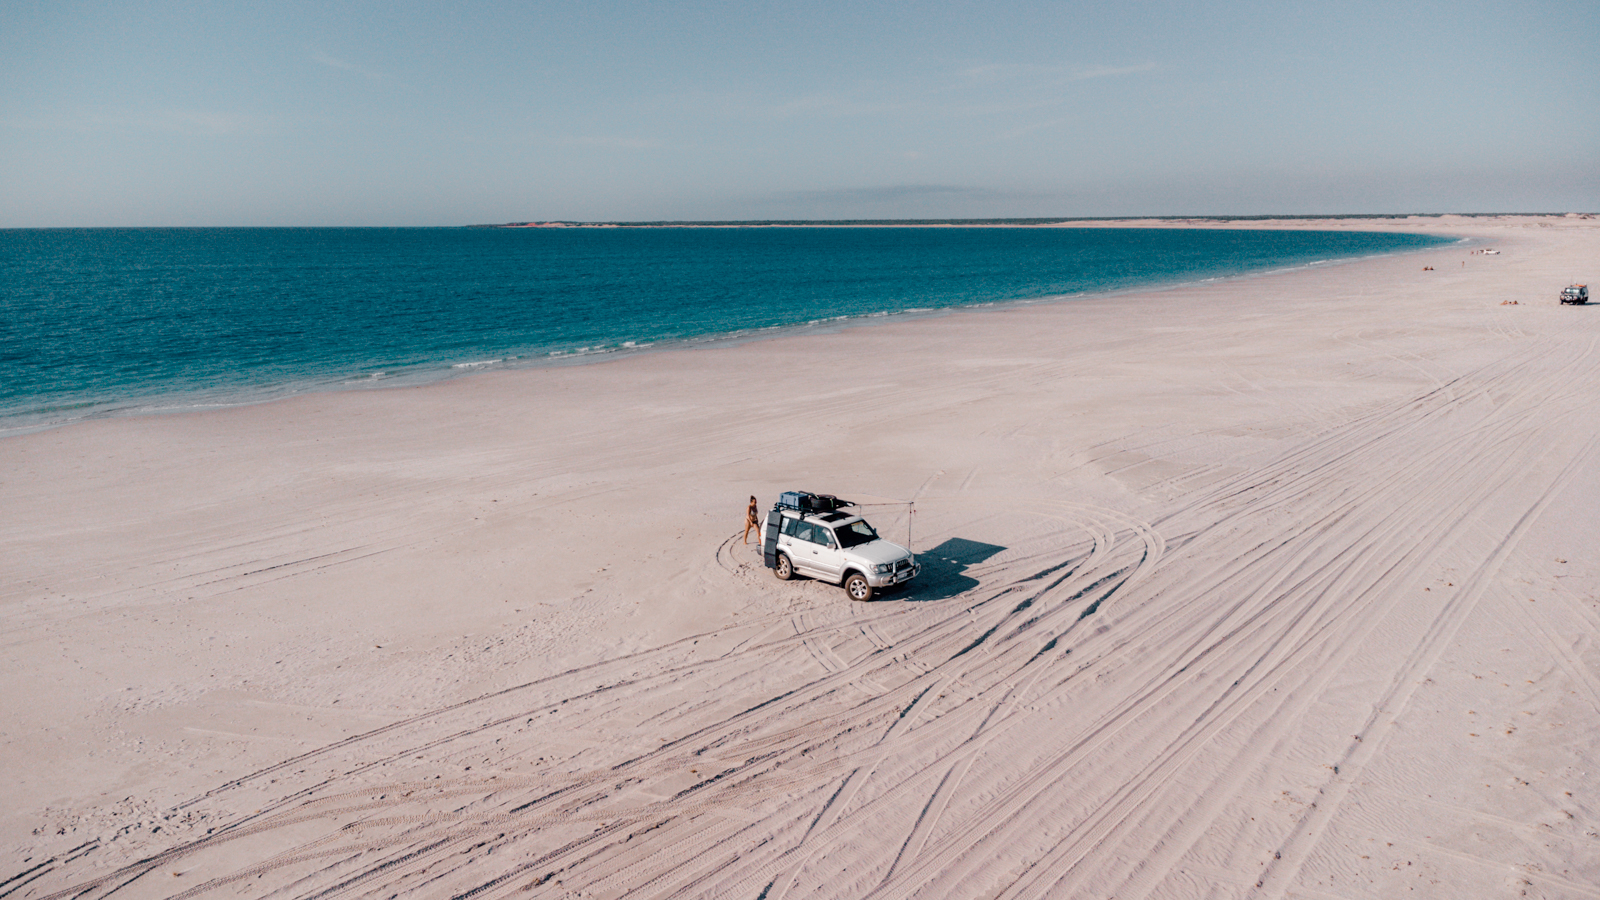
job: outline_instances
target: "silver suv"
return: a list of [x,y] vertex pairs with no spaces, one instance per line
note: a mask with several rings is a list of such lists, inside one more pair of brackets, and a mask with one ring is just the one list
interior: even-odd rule
[[853,600],[869,601],[876,590],[908,581],[920,572],[920,566],[907,548],[880,538],[870,524],[860,516],[840,511],[814,512],[779,506],[768,513],[763,543],[764,557],[778,579],[787,580],[798,574],[841,585]]

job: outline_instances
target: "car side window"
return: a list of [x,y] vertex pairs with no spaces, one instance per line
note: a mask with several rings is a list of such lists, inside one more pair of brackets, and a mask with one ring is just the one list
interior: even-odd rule
[[793,537],[799,533],[801,524],[798,519],[790,517],[783,517],[781,528],[782,534]]

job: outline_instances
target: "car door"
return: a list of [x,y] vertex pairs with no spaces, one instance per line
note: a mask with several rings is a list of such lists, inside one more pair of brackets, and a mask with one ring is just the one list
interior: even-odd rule
[[815,577],[837,583],[840,579],[844,560],[844,554],[831,530],[824,526],[812,523],[812,536],[811,558],[815,573]]

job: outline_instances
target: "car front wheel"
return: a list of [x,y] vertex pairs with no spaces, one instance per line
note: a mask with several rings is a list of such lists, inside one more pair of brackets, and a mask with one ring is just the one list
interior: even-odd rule
[[794,573],[790,559],[784,554],[780,553],[776,556],[774,572],[777,579],[786,581],[791,579]]
[[853,573],[846,580],[844,586],[846,592],[855,601],[867,601],[871,599],[873,592],[873,588],[864,576],[858,573]]

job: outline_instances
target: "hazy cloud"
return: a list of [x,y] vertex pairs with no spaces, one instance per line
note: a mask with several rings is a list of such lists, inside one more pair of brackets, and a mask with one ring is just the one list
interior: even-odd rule
[[1100,66],[1077,70],[1071,76],[1071,80],[1077,81],[1129,75],[1152,71],[1158,67],[1153,63],[1144,63],[1139,65],[1121,66]]
[[109,131],[133,131],[201,136],[224,136],[236,134],[258,134],[268,130],[268,120],[251,115],[231,114],[188,109],[135,110],[111,110],[97,109],[42,116],[0,118],[0,127],[24,131],[41,132],[59,131],[85,133]]
[[621,137],[568,135],[555,138],[554,143],[564,146],[591,147],[607,149],[628,150],[643,150],[661,148],[662,142],[656,139]]
[[1062,117],[1030,122],[993,135],[991,141],[1009,141],[1024,137],[1037,131],[1070,123],[1070,119]]
[[384,76],[380,73],[365,68],[349,61],[335,57],[315,48],[309,48],[309,55],[312,60],[327,67],[358,74],[370,80],[381,80]]
[[1158,70],[1154,62],[1132,64],[1084,66],[1020,64],[990,64],[943,72],[938,78],[871,80],[783,97],[750,92],[723,93],[696,91],[674,95],[670,101],[686,108],[716,114],[768,119],[839,119],[902,116],[921,118],[967,118],[1022,113],[1059,106],[1072,97],[1061,89],[1073,83],[1130,76]]
[[946,183],[904,183],[898,184],[789,191],[747,198],[736,205],[748,215],[787,219],[957,218],[1057,214],[1060,205],[1057,193]]
[[989,64],[967,68],[960,73],[969,81],[990,83],[1021,79],[1045,83],[1064,83],[1130,75],[1153,71],[1157,68],[1156,63],[1146,62],[1137,64],[1115,66],[1101,65],[1085,67],[1077,66],[1026,64]]
[[1036,196],[1032,193],[1011,191],[978,186],[930,184],[903,184],[882,186],[795,191],[774,195],[777,200],[813,202],[888,203],[927,198],[1010,199]]
[[901,111],[921,105],[913,102],[893,102],[881,100],[859,100],[833,94],[815,93],[784,101],[767,109],[766,114],[779,118],[805,116],[850,117],[879,115]]

